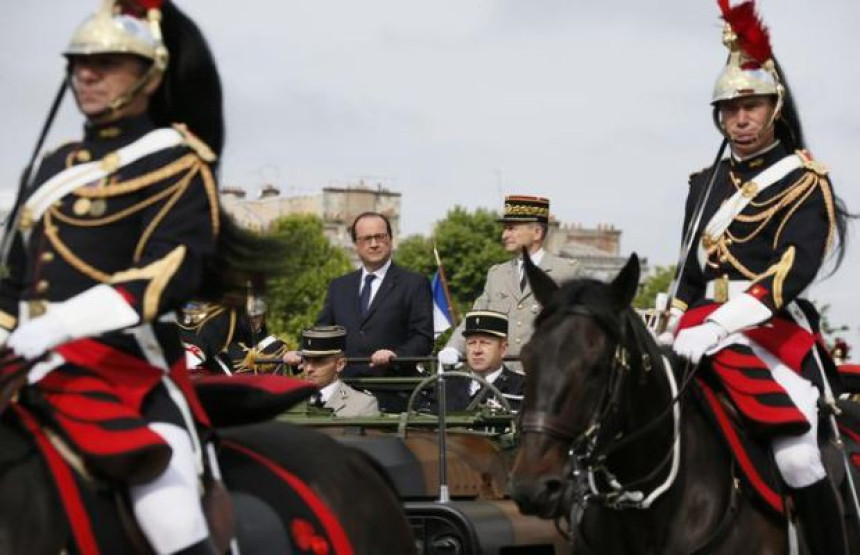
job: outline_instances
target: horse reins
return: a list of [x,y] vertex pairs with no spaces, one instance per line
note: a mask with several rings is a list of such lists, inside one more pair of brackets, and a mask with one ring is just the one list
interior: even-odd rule
[[[583,305],[576,305],[565,311],[565,315],[577,315],[595,319],[609,334],[619,336],[610,370],[610,379],[584,432],[573,430],[568,421],[545,411],[524,412],[521,427],[522,432],[544,435],[571,444],[572,467],[584,468],[588,475],[590,493],[586,496],[600,498],[606,506],[618,508],[627,507],[646,509],[661,494],[670,487],[676,474],[679,456],[679,435],[680,431],[678,402],[695,375],[695,370],[687,372],[679,390],[667,360],[662,360],[672,392],[672,398],[664,410],[641,427],[615,441],[607,440],[609,427],[604,425],[611,415],[618,411],[620,394],[630,372],[630,364],[623,326],[616,330],[602,322],[593,312]],[[621,486],[603,465],[608,456],[646,434],[673,411],[675,412],[673,441],[667,453],[647,475]],[[630,491],[634,486],[652,481],[670,462],[672,468],[665,481],[646,496],[643,492]],[[604,493],[600,490],[595,479],[596,473],[605,473],[612,490]],[[650,370],[650,360],[645,362],[646,354],[642,359],[646,371]],[[638,346],[645,340],[635,337]],[[599,450],[605,444],[605,450]]]

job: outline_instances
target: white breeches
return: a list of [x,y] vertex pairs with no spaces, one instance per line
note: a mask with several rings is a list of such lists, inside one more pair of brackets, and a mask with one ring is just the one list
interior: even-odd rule
[[813,384],[788,367],[766,350],[744,336],[736,342],[749,345],[757,356],[769,367],[776,382],[783,387],[793,402],[810,424],[810,429],[802,435],[784,436],[773,440],[771,444],[777,466],[783,479],[789,487],[796,489],[810,485],[826,477],[826,472],[823,465],[817,439],[818,425],[817,403],[819,396],[819,391]]
[[168,466],[162,474],[148,483],[129,487],[134,512],[141,529],[158,555],[173,553],[206,539],[210,535],[201,504],[199,482],[190,435],[187,431],[176,425],[164,423],[151,423],[149,427],[164,438],[172,450],[172,455]]

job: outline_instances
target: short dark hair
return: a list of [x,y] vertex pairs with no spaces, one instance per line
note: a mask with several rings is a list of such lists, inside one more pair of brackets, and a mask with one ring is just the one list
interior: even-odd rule
[[357,239],[356,228],[358,222],[365,217],[376,217],[380,218],[385,222],[388,235],[393,239],[392,227],[388,217],[381,213],[373,211],[366,211],[357,216],[350,227],[350,232],[353,242],[355,243]]

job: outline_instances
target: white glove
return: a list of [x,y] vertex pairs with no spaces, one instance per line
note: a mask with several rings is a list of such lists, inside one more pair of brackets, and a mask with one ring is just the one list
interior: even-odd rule
[[460,362],[460,354],[458,350],[452,347],[445,347],[438,353],[437,358],[439,364],[443,366],[453,366]]
[[701,360],[702,356],[718,345],[721,341],[727,337],[728,333],[723,327],[714,322],[708,321],[704,323],[694,327],[682,330],[678,335],[674,342],[673,347],[674,352],[680,356],[688,359],[695,364]]
[[51,305],[45,314],[22,324],[10,335],[7,344],[14,351],[28,359],[33,359],[58,346],[79,338],[97,336],[107,332],[125,328],[139,323],[140,319],[139,315],[118,292],[108,285],[100,284],[84,291],[65,301]]
[[674,333],[667,331],[662,332],[664,333],[659,334],[656,338],[657,343],[662,346],[672,346],[675,340]]
[[29,360],[37,358],[53,348],[69,341],[71,337],[60,319],[49,314],[23,323],[10,335],[7,344],[14,352]]
[[665,331],[656,337],[658,344],[665,346],[670,346],[674,343],[675,339],[674,335],[682,316],[685,313],[676,307],[672,307],[669,312],[668,318]]

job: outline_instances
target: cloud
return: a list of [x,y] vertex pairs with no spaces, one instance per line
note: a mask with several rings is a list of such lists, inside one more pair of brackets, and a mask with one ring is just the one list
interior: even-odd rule
[[[343,185],[370,176],[403,193],[403,231],[425,233],[455,204],[497,208],[505,192],[546,194],[560,220],[591,225],[609,221],[624,231],[621,244],[659,264],[670,264],[676,255],[688,174],[711,163],[720,139],[710,122],[709,101],[713,82],[725,58],[716,3],[687,1],[588,3],[565,0],[496,0],[487,2],[374,0],[251,0],[241,5],[205,0],[185,0],[178,3],[201,24],[218,58],[227,97],[228,144],[222,169],[223,181],[255,188],[265,181],[277,181],[282,190],[311,191],[332,183]],[[850,0],[811,4],[806,0],[758,0],[802,111],[807,135],[815,154],[831,167],[836,189],[851,207],[860,207],[860,170],[854,161],[860,130],[857,96],[860,68],[849,59],[860,47],[854,23],[860,20],[860,3]],[[48,18],[39,2],[13,2],[3,14],[11,23],[0,37],[0,105],[4,106],[4,148],[0,153],[0,182],[13,187],[62,73],[61,51],[76,22],[99,4],[96,0],[65,1],[53,4]],[[860,261],[851,248],[843,270],[814,293],[832,304],[831,318],[848,322],[860,311],[860,300],[850,293],[860,271]],[[53,145],[80,134],[80,124],[69,101],[50,141]]]

